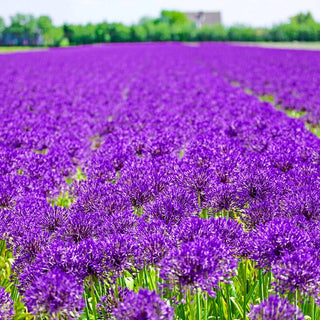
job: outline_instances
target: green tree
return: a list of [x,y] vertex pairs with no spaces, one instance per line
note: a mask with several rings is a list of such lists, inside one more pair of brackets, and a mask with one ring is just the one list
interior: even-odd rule
[[2,33],[5,29],[5,23],[3,18],[1,16],[0,19],[0,33]]
[[306,12],[308,13],[299,13],[299,14],[295,16],[290,18],[290,24],[292,27],[296,27],[297,31],[297,33],[296,40],[303,41],[316,41],[318,38],[318,32],[320,29],[319,23],[318,25],[310,12]]
[[293,24],[303,25],[308,24],[314,24],[316,23],[311,13],[309,12],[305,13],[300,13],[290,18],[290,23]]
[[228,30],[228,40],[231,41],[256,41],[258,40],[257,29],[247,26],[239,24],[237,25],[231,26]]
[[25,27],[26,19],[27,21],[26,15],[20,14],[19,13],[15,15],[10,17],[10,24],[8,28],[7,27],[7,31],[18,37],[23,35],[25,31]]
[[290,23],[282,24],[275,26],[270,30],[270,34],[271,40],[276,41],[292,41],[296,40],[301,41],[314,41],[320,39],[320,25],[316,23],[316,22],[310,13],[300,13],[290,18]]
[[37,24],[43,35],[44,39],[44,44],[49,46],[53,45],[54,39],[53,41],[52,34],[55,34],[50,31],[54,28],[52,22],[51,18],[48,16],[40,16],[37,20]]
[[48,38],[50,39],[47,44],[47,45],[52,46],[60,46],[61,43],[64,38],[64,32],[62,27],[52,27],[48,32]]
[[40,16],[37,20],[37,24],[40,30],[44,33],[49,32],[53,27],[52,21],[50,17],[48,16]]
[[175,24],[170,27],[171,33],[171,40],[174,41],[194,41],[196,37],[196,30],[195,26],[190,23],[186,24]]
[[170,41],[171,39],[171,29],[169,24],[162,22],[158,22],[160,23],[154,24],[153,28],[150,29],[151,33],[149,35],[151,41]]
[[75,32],[72,25],[66,24],[65,23],[62,27],[63,33],[63,38],[69,39],[68,40],[69,44],[74,43],[75,36]]
[[111,42],[130,42],[131,40],[131,28],[122,24],[123,23],[115,23],[110,25],[110,32]]
[[141,25],[134,25],[131,27],[132,37],[132,41],[135,42],[143,42],[147,40],[147,31],[145,27]]
[[226,41],[228,37],[228,32],[225,27],[220,24],[212,26],[204,26],[197,30],[197,40],[202,41]]
[[186,24],[190,23],[187,17],[184,13],[177,11],[173,11],[163,10],[162,12],[161,10],[161,15],[160,20],[163,22],[165,22],[171,25],[178,24]]
[[99,43],[110,42],[111,39],[110,34],[110,25],[106,22],[101,23],[97,24],[95,32],[95,41]]

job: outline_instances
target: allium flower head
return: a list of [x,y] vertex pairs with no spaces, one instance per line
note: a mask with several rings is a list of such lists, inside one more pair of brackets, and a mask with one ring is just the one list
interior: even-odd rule
[[226,246],[220,239],[216,238],[217,239],[197,239],[191,242],[182,243],[180,248],[173,248],[164,259],[160,263],[161,268],[160,273],[160,277],[166,281],[165,286],[177,285],[181,286],[183,291],[189,290],[193,291],[199,289],[206,291],[213,297],[215,296],[214,290],[219,288],[219,282],[228,280],[234,273],[237,265],[237,261]]
[[73,277],[60,270],[56,269],[36,279],[30,286],[26,292],[24,300],[30,312],[34,315],[46,315],[53,319],[60,315],[61,316],[72,318],[77,318],[79,314],[84,306],[83,296],[82,298],[83,289]]
[[11,319],[14,313],[13,308],[13,302],[8,292],[5,292],[5,289],[1,287],[0,288],[0,318],[4,320],[7,320]]
[[175,240],[177,243],[193,241],[197,239],[209,240],[210,239],[217,239],[217,238],[223,242],[233,254],[241,254],[243,247],[243,243],[245,234],[241,226],[237,222],[232,219],[221,218],[216,218],[212,217],[208,220],[197,217],[193,217],[188,219],[184,219],[182,223],[175,228],[173,233]]
[[258,305],[252,307],[250,314],[248,315],[251,320],[304,320],[304,317],[301,311],[297,308],[289,303],[287,299],[279,298],[281,297],[271,295],[268,300],[264,300],[263,302]]
[[174,312],[172,307],[170,306],[155,293],[148,290],[140,289],[138,293],[132,292],[128,293],[122,302],[120,302],[118,308],[115,308],[113,314],[117,320],[172,320]]
[[289,292],[293,293],[297,290],[306,295],[313,297],[318,305],[320,305],[320,287],[319,289],[320,275],[319,267],[320,261],[320,256],[318,251],[313,248],[308,249],[306,248],[302,248],[291,253],[288,253],[282,257],[280,261],[273,266],[272,271],[277,282],[274,283],[276,291],[282,294]]
[[141,256],[143,264],[157,264],[166,254],[172,246],[172,241],[168,235],[168,231],[165,224],[160,221],[156,221],[149,223],[141,224],[140,229],[139,236],[139,240],[141,248]]
[[307,248],[311,242],[309,237],[305,231],[296,226],[294,222],[286,218],[276,218],[269,222],[263,226],[259,226],[252,234],[250,243],[251,257],[253,260],[257,261],[260,267],[270,267],[285,255],[288,253],[293,252],[302,248]]
[[237,194],[239,198],[238,201],[243,204],[255,202],[263,200],[268,197],[272,196],[274,186],[272,185],[270,177],[270,172],[267,173],[266,170],[261,170],[255,169],[255,171],[246,172],[239,178]]

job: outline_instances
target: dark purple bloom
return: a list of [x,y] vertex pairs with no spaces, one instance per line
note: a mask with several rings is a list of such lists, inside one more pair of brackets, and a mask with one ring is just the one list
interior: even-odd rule
[[313,297],[317,304],[320,304],[320,287],[319,289],[320,275],[319,267],[320,261],[320,255],[318,251],[312,248],[301,248],[294,252],[285,254],[281,259],[274,264],[271,270],[274,276],[277,281],[274,284],[276,291],[282,294],[289,292],[293,293],[298,290],[305,295]]
[[294,188],[290,194],[283,200],[283,209],[286,215],[291,216],[298,215],[302,215],[306,217],[306,219],[320,221],[320,204],[319,187],[316,183],[310,184],[308,183],[307,185],[298,188]]
[[178,188],[171,188],[166,192],[158,196],[155,201],[146,206],[144,213],[144,217],[147,219],[159,219],[163,221],[167,224],[175,224],[180,223],[183,219],[188,217],[194,215],[197,209],[189,193],[182,189]]
[[69,216],[68,221],[66,221],[62,227],[58,230],[56,235],[62,239],[68,241],[72,241],[77,243],[84,239],[91,238],[97,238],[97,235],[101,222],[98,215],[94,213],[75,212]]
[[210,200],[206,201],[208,202],[208,206],[212,208],[214,212],[219,213],[222,211],[226,212],[227,210],[231,213],[235,210],[237,209],[236,189],[234,185],[232,185],[224,183],[217,183],[214,187],[212,191],[210,196]]
[[77,198],[75,203],[73,207],[73,211],[77,211],[86,213],[93,212],[102,211],[107,214],[111,214],[115,212],[126,208],[129,203],[125,201],[120,195],[119,190],[115,188],[112,184],[104,185],[94,180],[92,181],[82,181],[75,185],[75,194]]
[[163,258],[173,245],[173,242],[170,236],[171,229],[164,223],[160,220],[155,220],[148,223],[141,223],[140,227],[138,231],[138,240],[140,247],[141,257],[141,261],[143,265],[155,265]]
[[288,254],[307,249],[311,244],[310,238],[306,232],[306,231],[300,228],[292,221],[286,218],[277,218],[264,225],[259,226],[250,236],[249,247],[250,252],[249,256],[255,261],[257,261],[259,266],[262,268],[266,267],[269,268],[278,263],[282,257]]
[[244,224],[246,229],[251,230],[257,228],[258,226],[267,224],[270,221],[280,215],[280,210],[277,205],[269,201],[265,200],[257,203],[251,203],[248,208],[243,209],[241,215],[241,219]]
[[29,288],[30,284],[42,275],[56,269],[61,269],[66,273],[71,275],[80,281],[89,276],[103,277],[109,270],[105,263],[103,263],[105,257],[102,244],[91,239],[87,239],[78,243],[70,242],[66,243],[60,240],[53,241],[42,253],[37,255],[34,263],[27,265],[19,275],[20,291],[23,292]]
[[213,174],[212,170],[204,168],[199,168],[191,166],[185,163],[180,167],[178,169],[178,180],[181,185],[192,194],[200,206],[204,202],[208,200],[208,195],[210,191],[210,185],[212,178]]
[[179,245],[184,242],[194,241],[200,239],[204,241],[207,240],[212,240],[218,239],[222,241],[228,248],[233,254],[240,255],[243,250],[243,243],[245,236],[244,232],[241,225],[232,219],[221,218],[216,218],[212,217],[207,220],[197,217],[186,219],[179,225],[174,227],[173,237],[175,242]]
[[127,293],[123,301],[119,302],[118,307],[114,309],[113,314],[117,320],[122,320],[163,320],[173,320],[174,314],[173,308],[169,304],[163,300],[154,292],[148,290],[140,289],[138,293],[132,291]]
[[237,194],[239,198],[238,202],[245,204],[264,200],[269,197],[271,197],[274,190],[272,183],[272,179],[270,179],[270,173],[265,170],[260,170],[256,168],[253,171],[250,167],[251,170],[243,174],[239,179],[237,191]]
[[46,315],[51,318],[55,318],[59,316],[74,318],[78,318],[84,306],[83,295],[83,288],[75,279],[75,278],[58,269],[56,269],[36,279],[30,286],[26,292],[24,300],[29,311],[34,315]]
[[272,295],[267,299],[265,300],[258,305],[252,306],[250,314],[248,315],[250,319],[255,320],[304,320],[304,317],[301,311],[296,307],[289,303],[287,299]]
[[237,266],[237,261],[226,246],[219,238],[214,239],[198,239],[191,242],[182,243],[179,248],[173,248],[163,259],[160,264],[160,277],[166,281],[165,286],[179,286],[184,291],[189,290],[193,291],[200,289],[208,292],[210,296],[216,296],[215,290],[219,290],[219,282],[227,281],[234,273]]

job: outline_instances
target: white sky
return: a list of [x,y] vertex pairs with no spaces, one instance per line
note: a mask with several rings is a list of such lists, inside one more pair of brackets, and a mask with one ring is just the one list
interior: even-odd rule
[[128,24],[138,22],[141,17],[146,16],[157,17],[162,9],[185,11],[216,11],[218,10],[222,12],[222,22],[226,25],[230,25],[236,23],[242,23],[257,26],[270,26],[276,23],[287,21],[289,17],[300,12],[311,11],[316,20],[320,22],[320,0],[0,0],[0,16],[4,18],[8,22],[10,16],[16,13],[29,13],[37,16],[44,14],[51,16],[55,25],[59,25],[65,23],[76,23],[99,22],[103,21],[112,22],[121,22]]

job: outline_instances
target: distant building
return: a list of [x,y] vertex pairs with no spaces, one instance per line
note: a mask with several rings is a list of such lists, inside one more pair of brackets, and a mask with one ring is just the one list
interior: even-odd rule
[[187,17],[191,22],[195,23],[196,27],[200,28],[201,27],[205,25],[212,26],[212,25],[221,24],[221,13],[219,12],[204,12],[201,11],[197,12],[185,12],[185,13]]
[[40,29],[37,29],[34,34],[30,35],[25,33],[21,34],[16,34],[9,31],[10,32],[4,32],[0,37],[0,45],[13,46],[43,46],[44,44],[44,38],[42,33]]

